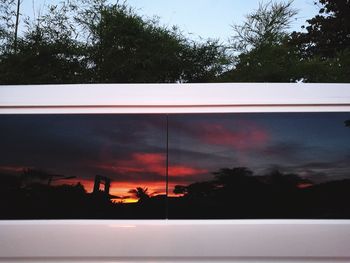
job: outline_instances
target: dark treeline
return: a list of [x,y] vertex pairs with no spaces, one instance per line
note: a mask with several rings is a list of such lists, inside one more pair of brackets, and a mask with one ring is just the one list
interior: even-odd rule
[[277,170],[272,171],[264,175],[256,175],[246,167],[237,167],[233,168],[225,168],[213,173],[213,180],[192,183],[188,185],[175,185],[174,192],[178,197],[167,197],[163,195],[149,194],[146,188],[138,187],[129,191],[139,200],[135,203],[114,202],[110,199],[121,197],[112,196],[99,190],[88,194],[81,183],[71,184],[52,185],[52,175],[36,170],[28,170],[17,176],[1,174],[0,203],[0,219],[152,219],[161,219],[167,217],[171,219],[350,219],[350,208],[348,204],[350,197],[350,179],[335,180],[317,184],[296,174],[290,173],[283,173]]
[[186,186],[176,185],[173,193],[182,194],[182,197],[170,199],[169,204],[169,217],[181,219],[194,219],[198,218],[203,219],[345,219],[350,217],[350,209],[347,204],[350,197],[350,179],[338,180],[334,180],[318,184],[314,183],[310,180],[293,173],[283,173],[277,170],[274,170],[264,175],[255,175],[252,171],[245,167],[237,167],[233,168],[224,168],[214,173],[214,180],[199,182],[195,182]]
[[138,199],[138,203],[123,203],[123,197],[114,196],[101,190],[93,191],[89,193],[80,182],[74,183],[59,183],[60,179],[72,178],[54,174],[42,170],[29,168],[17,174],[0,174],[0,219],[158,219],[165,218],[165,195],[160,195],[152,197],[144,188],[131,189],[130,193]]
[[233,31],[228,44],[223,44],[217,40],[192,41],[176,27],[168,28],[160,25],[157,20],[143,17],[124,4],[110,4],[104,0],[67,0],[55,5],[49,5],[35,20],[21,16],[20,33],[16,34],[16,0],[0,0],[0,84],[49,84],[72,83],[159,83],[190,82],[293,82],[297,81],[312,82],[350,82],[350,2],[346,0],[319,0],[314,3],[320,8],[317,16],[305,22],[304,31],[290,33],[289,28],[297,13],[292,6],[292,2],[270,2],[263,4],[249,15],[242,24],[233,26]]

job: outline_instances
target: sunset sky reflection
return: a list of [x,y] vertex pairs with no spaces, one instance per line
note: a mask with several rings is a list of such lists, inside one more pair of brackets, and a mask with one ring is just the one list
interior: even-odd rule
[[[350,129],[344,126],[344,121],[350,118],[349,113],[277,113],[243,114],[207,114],[169,115],[169,187],[171,196],[175,185],[179,184],[183,185],[207,180],[213,177],[212,173],[223,167],[247,167],[259,176],[272,169],[296,173],[315,182],[319,182],[350,177]],[[137,200],[128,191],[137,187],[147,188],[150,195],[165,195],[166,155],[166,115],[4,115],[0,116],[0,127],[1,131],[0,142],[0,174],[19,174],[24,168],[37,168],[51,173],[77,177],[70,180],[57,180],[55,184],[73,184],[80,182],[88,192],[92,192],[94,176],[98,174],[112,178],[111,194],[120,197],[117,201],[131,202]]]

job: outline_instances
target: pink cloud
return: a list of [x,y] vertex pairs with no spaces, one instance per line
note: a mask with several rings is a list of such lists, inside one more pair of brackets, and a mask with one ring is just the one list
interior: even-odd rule
[[220,145],[229,146],[234,148],[238,150],[246,150],[254,148],[263,145],[267,142],[269,138],[269,134],[264,128],[259,126],[254,123],[250,122],[237,122],[235,129],[231,129],[226,125],[219,123],[201,123],[198,127],[201,132],[197,133],[198,138],[208,144]]
[[168,174],[169,172],[169,176],[190,176],[201,174],[208,173],[208,170],[206,169],[195,168],[193,167],[181,165],[171,165],[170,164]]
[[[102,164],[98,164],[97,167],[103,169],[121,174],[144,173],[151,173],[161,175],[166,175],[166,158],[165,154],[159,153],[153,153],[135,152],[137,153],[132,153],[130,157],[126,159],[111,161]],[[169,176],[187,176],[200,174],[207,173],[207,170],[189,166],[190,165],[172,165],[170,164],[168,169]]]

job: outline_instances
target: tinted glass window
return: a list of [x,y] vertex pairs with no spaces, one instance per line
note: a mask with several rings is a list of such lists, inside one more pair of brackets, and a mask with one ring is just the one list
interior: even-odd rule
[[166,128],[164,115],[0,115],[0,219],[72,219],[83,218],[112,219],[125,218],[129,219],[142,218],[165,218],[165,174]]
[[350,209],[346,202],[350,197],[350,115],[346,113],[232,113],[222,114],[137,115],[110,114],[104,115],[0,115],[0,219],[165,219],[287,219],[298,218],[335,219],[350,218]]
[[201,219],[205,218],[260,219],[279,218],[283,219],[296,218],[350,218],[350,208],[348,204],[350,197],[350,116],[346,113],[238,113],[234,114],[203,114],[171,115],[169,119],[169,218],[188,218]]

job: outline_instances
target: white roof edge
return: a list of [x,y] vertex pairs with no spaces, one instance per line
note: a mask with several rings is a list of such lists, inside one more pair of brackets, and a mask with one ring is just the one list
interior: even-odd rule
[[34,85],[0,86],[0,108],[23,107],[133,107],[173,107],[234,106],[313,105],[350,105],[350,84],[332,84],[314,83],[310,84],[298,83],[209,83],[201,84],[194,84],[83,84],[61,85]]

